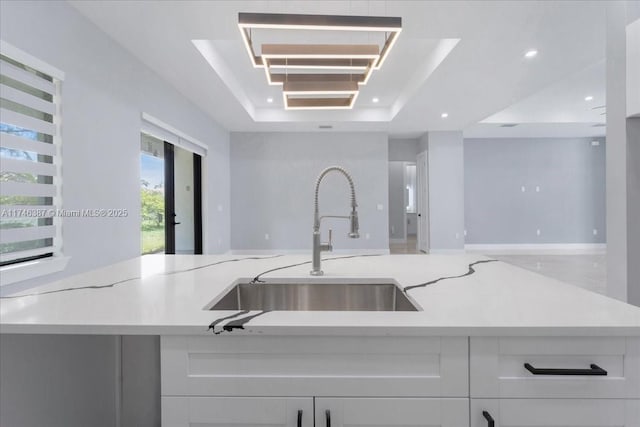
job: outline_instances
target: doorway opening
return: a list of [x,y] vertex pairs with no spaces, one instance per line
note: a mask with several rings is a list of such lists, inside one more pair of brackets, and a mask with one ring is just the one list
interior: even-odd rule
[[417,253],[417,215],[418,199],[416,181],[416,162],[398,161],[389,161],[389,212],[390,252],[400,254],[405,253]]
[[159,253],[172,254],[202,254],[202,227],[201,156],[144,133],[141,136],[141,153],[140,157],[141,177],[140,183],[141,205],[141,254]]

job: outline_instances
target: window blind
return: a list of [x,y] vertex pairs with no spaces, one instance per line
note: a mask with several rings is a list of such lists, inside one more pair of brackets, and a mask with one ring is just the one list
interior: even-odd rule
[[61,206],[60,169],[60,80],[2,52],[0,56],[0,266],[17,263],[59,254],[61,246],[60,210]]

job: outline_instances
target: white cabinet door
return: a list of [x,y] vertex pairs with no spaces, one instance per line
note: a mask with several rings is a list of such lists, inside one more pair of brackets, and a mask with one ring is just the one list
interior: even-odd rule
[[315,398],[315,427],[322,427],[414,427],[468,427],[469,419],[469,410],[468,399],[439,399],[417,398]]
[[264,397],[260,398],[226,397],[162,397],[162,427],[190,427],[194,426],[223,427],[233,426],[238,427],[313,427],[313,398],[272,398]]
[[490,421],[482,413],[486,412],[494,421],[494,427],[640,427],[640,400],[633,399],[488,399],[471,399],[471,427],[492,427]]

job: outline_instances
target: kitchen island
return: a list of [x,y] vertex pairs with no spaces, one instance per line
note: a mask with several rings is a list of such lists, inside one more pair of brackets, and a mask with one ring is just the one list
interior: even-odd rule
[[[92,334],[161,336],[162,426],[222,424],[302,426],[385,425],[492,426],[640,426],[640,309],[489,258],[473,255],[325,256],[323,278],[309,278],[309,256],[170,256],[156,255],[140,257],[1,299],[0,333],[7,334]],[[310,281],[392,281],[417,303],[421,310],[396,312],[298,311],[212,311],[204,309],[240,278],[256,282],[303,278]]]

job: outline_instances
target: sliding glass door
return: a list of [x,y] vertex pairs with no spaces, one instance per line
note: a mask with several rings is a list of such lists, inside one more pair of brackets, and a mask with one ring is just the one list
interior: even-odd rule
[[202,171],[201,156],[143,133],[141,140],[141,254],[159,253],[172,254],[202,254],[202,193],[201,189]]

